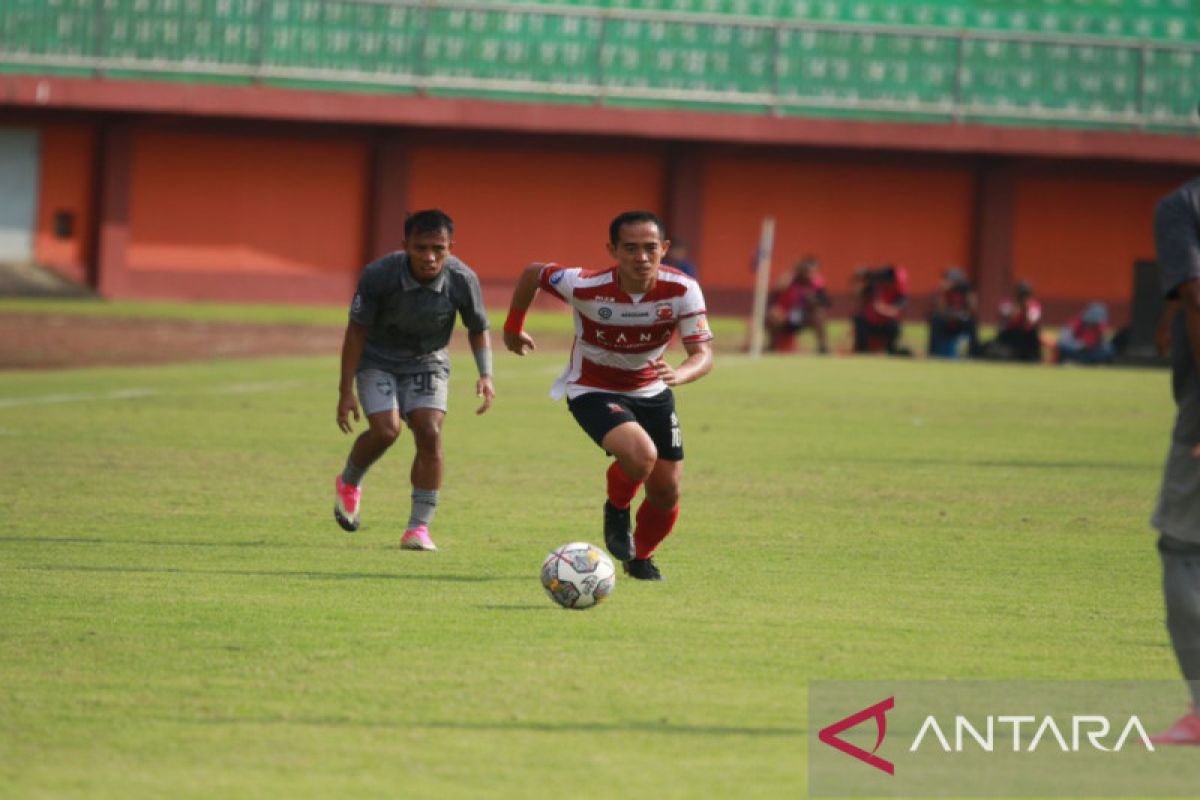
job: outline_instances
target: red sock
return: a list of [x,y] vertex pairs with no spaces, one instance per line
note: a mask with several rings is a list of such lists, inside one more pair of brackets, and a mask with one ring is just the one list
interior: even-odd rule
[[635,557],[639,559],[649,558],[660,544],[671,532],[678,518],[680,510],[678,505],[669,511],[658,509],[644,499],[637,512],[634,536],[635,546]]
[[641,485],[641,481],[634,481],[627,476],[617,461],[614,461],[607,471],[607,496],[612,505],[620,509],[628,508]]

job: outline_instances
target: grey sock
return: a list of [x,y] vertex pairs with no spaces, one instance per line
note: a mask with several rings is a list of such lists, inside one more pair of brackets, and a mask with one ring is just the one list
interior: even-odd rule
[[356,465],[348,458],[341,477],[343,482],[352,486],[359,487],[363,480],[368,469],[365,467],[361,468]]
[[438,490],[414,489],[411,496],[412,500],[412,507],[407,529],[411,530],[421,525],[430,526],[435,513],[439,494]]

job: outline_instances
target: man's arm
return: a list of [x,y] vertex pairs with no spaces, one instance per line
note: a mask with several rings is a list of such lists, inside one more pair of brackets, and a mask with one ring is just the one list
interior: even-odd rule
[[654,368],[661,380],[669,386],[676,386],[696,381],[710,372],[713,366],[713,355],[710,341],[683,343],[688,357],[676,368],[671,367],[662,357],[649,362],[650,366]]
[[1199,371],[1200,369],[1200,279],[1192,279],[1178,286],[1179,306],[1185,318],[1189,348]]
[[525,316],[538,291],[541,272],[544,265],[540,263],[532,263],[523,271],[514,289],[507,320],[504,325],[504,342],[507,349],[521,356],[535,349],[534,341],[523,329]]
[[1171,331],[1172,323],[1179,310],[1180,304],[1177,298],[1168,298],[1164,310],[1156,327],[1155,336],[1155,345],[1157,353],[1161,356],[1167,356],[1170,349]]
[[489,333],[486,329],[478,332],[468,332],[468,340],[474,356],[479,375],[476,385],[476,396],[483,398],[483,403],[477,410],[476,414],[481,414],[487,411],[491,406],[495,396],[492,374],[492,355]]
[[361,357],[366,337],[366,327],[358,323],[349,321],[345,332],[341,356],[339,391],[339,399],[337,409],[337,424],[344,433],[352,432],[352,425],[349,418],[352,414],[355,421],[360,421],[359,409],[354,390],[354,379]]

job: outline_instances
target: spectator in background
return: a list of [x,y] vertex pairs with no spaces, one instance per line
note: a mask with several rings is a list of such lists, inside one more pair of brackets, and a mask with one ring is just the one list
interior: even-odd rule
[[939,291],[934,296],[933,308],[929,317],[929,332],[928,355],[932,357],[956,358],[965,339],[968,355],[975,356],[978,350],[977,329],[977,301],[975,293],[964,272],[956,267],[945,270]]
[[697,277],[698,269],[694,263],[689,259],[689,249],[687,243],[683,241],[673,241],[671,245],[669,252],[663,260],[663,263],[680,271],[693,278]]
[[1111,362],[1115,353],[1109,337],[1110,333],[1107,308],[1104,303],[1094,302],[1087,306],[1081,314],[1070,322],[1062,329],[1058,342],[1058,363],[1098,364]]
[[819,274],[820,262],[815,256],[807,255],[798,262],[790,275],[786,275],[769,300],[766,321],[769,338],[769,349],[778,352],[794,352],[796,348],[796,337],[802,330],[811,329],[816,337],[818,352],[824,354],[828,352],[825,314],[830,302],[826,288],[826,280]]
[[904,355],[910,354],[899,346],[901,328],[900,321],[907,302],[907,272],[903,267],[892,265],[875,268],[861,268],[855,271],[852,285],[859,295],[859,310],[854,316],[854,353],[882,352]]
[[1042,313],[1041,305],[1034,295],[1032,285],[1026,281],[1020,281],[1015,285],[1012,299],[1001,303],[997,336],[982,349],[984,357],[997,360],[1011,360],[1027,362],[1040,362],[1042,357],[1040,321]]

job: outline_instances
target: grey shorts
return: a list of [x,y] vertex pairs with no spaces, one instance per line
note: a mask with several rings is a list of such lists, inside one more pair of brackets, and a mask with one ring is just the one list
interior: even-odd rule
[[1172,442],[1166,461],[1158,503],[1151,521],[1153,526],[1164,535],[1185,542],[1200,543],[1200,460],[1191,456],[1191,446]]
[[419,408],[430,408],[447,412],[448,384],[450,372],[449,367],[435,367],[423,372],[401,373],[369,368],[359,371],[356,376],[358,398],[364,412],[367,416],[391,410],[398,410],[403,419],[407,419],[410,412]]

